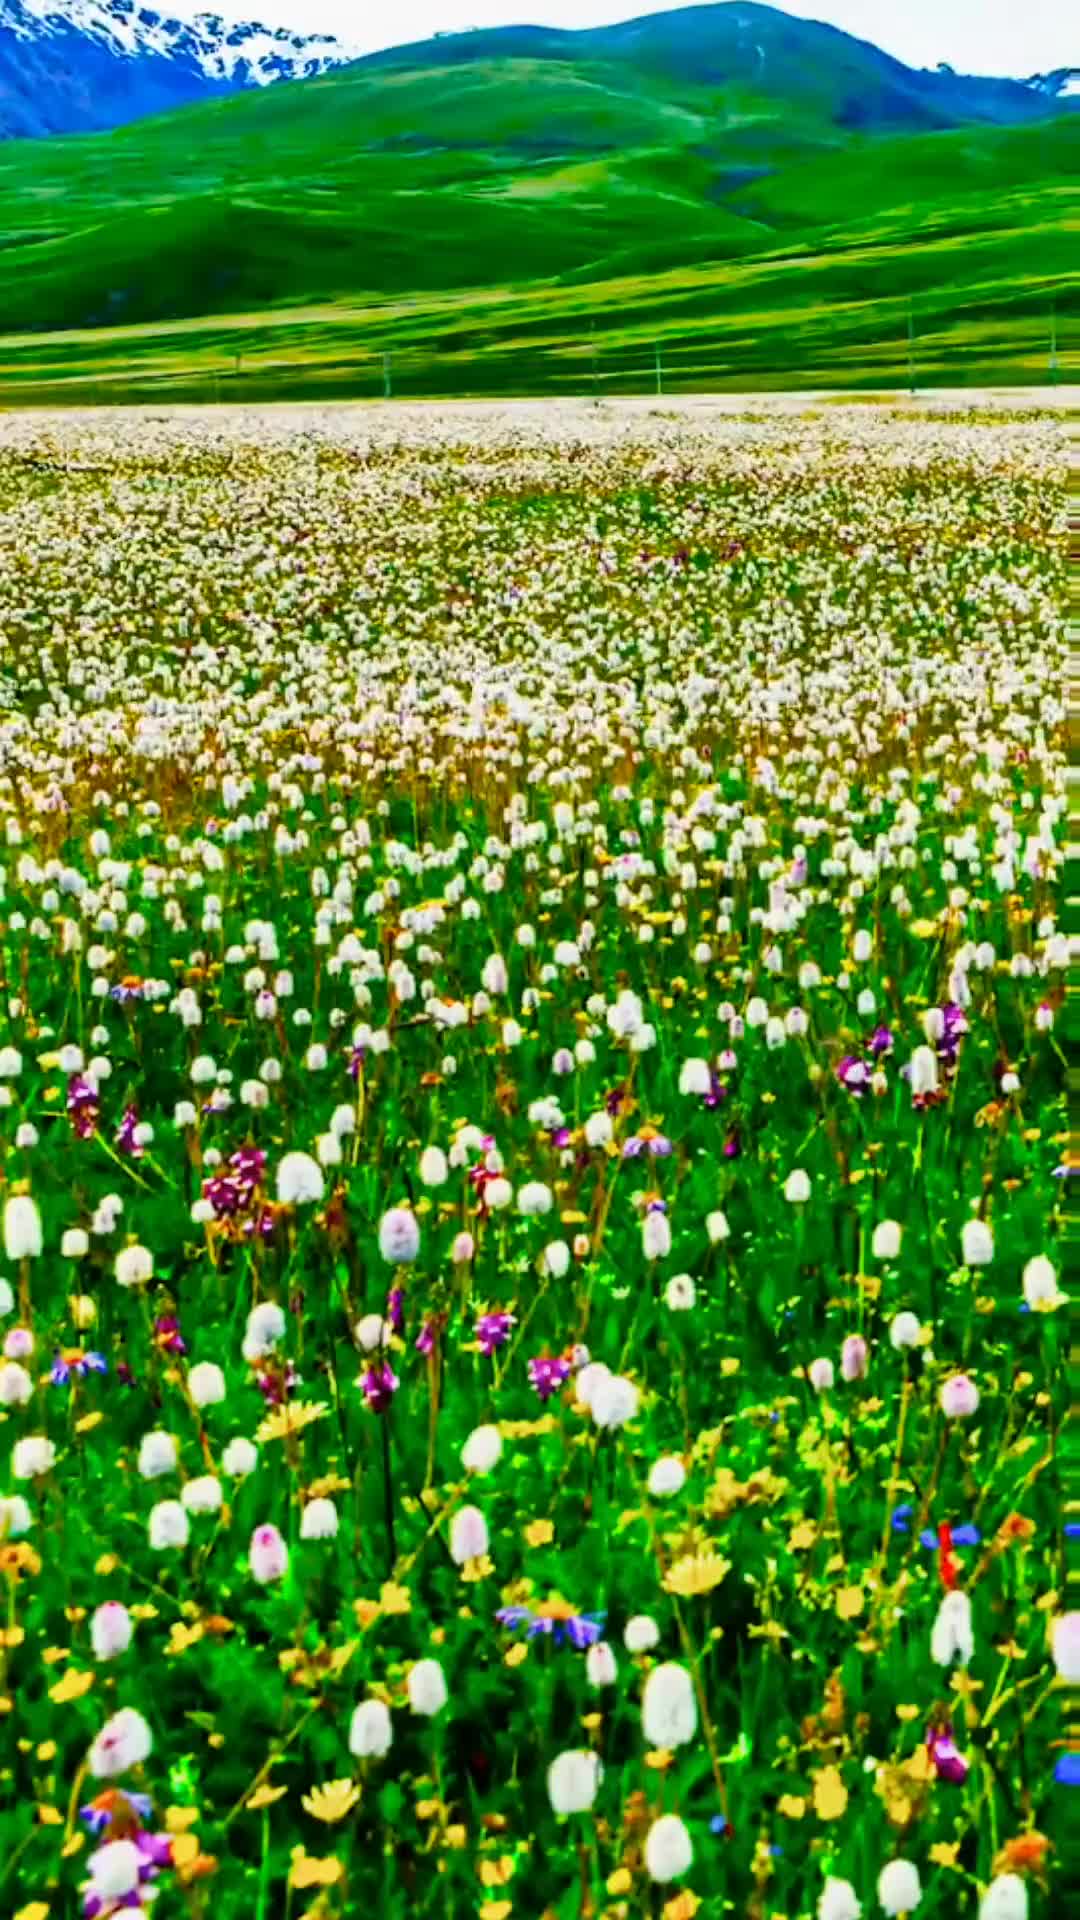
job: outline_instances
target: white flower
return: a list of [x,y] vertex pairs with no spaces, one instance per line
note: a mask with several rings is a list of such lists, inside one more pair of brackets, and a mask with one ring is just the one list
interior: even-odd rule
[[890,1326],[890,1342],[894,1349],[901,1351],[914,1347],[919,1343],[922,1330],[918,1316],[910,1310],[903,1310],[895,1315]]
[[893,1220],[882,1220],[875,1226],[872,1238],[872,1253],[876,1259],[887,1261],[895,1260],[900,1252],[902,1229],[900,1223]]
[[682,1820],[677,1815],[663,1815],[652,1824],[647,1835],[645,1849],[645,1865],[651,1880],[660,1884],[666,1884],[688,1871],[693,1861],[693,1849],[689,1833]]
[[407,1688],[410,1705],[414,1712],[429,1717],[441,1711],[448,1701],[448,1692],[442,1667],[436,1659],[428,1657],[419,1661],[410,1668],[407,1677]]
[[505,995],[509,987],[509,977],[506,963],[500,955],[492,954],[487,959],[482,970],[482,983],[486,992],[491,996]]
[[622,1376],[610,1375],[605,1379],[601,1380],[592,1392],[591,1409],[595,1424],[602,1429],[613,1429],[623,1426],[634,1418],[638,1410],[639,1398],[638,1391],[633,1382]]
[[177,1447],[175,1439],[165,1431],[155,1430],[143,1435],[138,1456],[138,1471],[143,1479],[152,1479],[166,1475],[176,1470],[177,1462]]
[[655,1462],[649,1474],[648,1487],[652,1496],[662,1498],[679,1492],[686,1482],[686,1471],[681,1461],[676,1456],[664,1456]]
[[913,1097],[925,1097],[937,1091],[939,1082],[937,1055],[931,1046],[921,1045],[914,1050],[909,1065],[909,1084]]
[[913,1863],[900,1859],[889,1862],[881,1871],[877,1885],[878,1900],[886,1914],[894,1917],[913,1913],[921,1901],[922,1889],[918,1869]]
[[947,1592],[942,1598],[933,1627],[931,1641],[931,1656],[938,1666],[949,1666],[956,1657],[964,1667],[969,1664],[974,1655],[974,1642],[970,1599],[967,1593],[957,1589]]
[[697,1711],[691,1677],[685,1668],[676,1663],[667,1663],[654,1669],[649,1675],[645,1685],[642,1703],[643,1731],[649,1746],[670,1751],[694,1738],[697,1726]]
[[499,1175],[487,1181],[483,1191],[484,1204],[489,1211],[500,1211],[509,1206],[513,1199],[513,1188],[510,1182],[505,1176]]
[[91,1620],[91,1644],[96,1657],[101,1660],[114,1658],[125,1651],[130,1644],[134,1630],[132,1619],[126,1607],[120,1602],[113,1601],[104,1603],[95,1610]]
[[672,1239],[670,1224],[666,1214],[657,1207],[650,1207],[644,1217],[642,1225],[642,1245],[645,1259],[651,1262],[667,1256],[670,1252]]
[[89,1250],[89,1236],[83,1228],[69,1228],[64,1232],[61,1242],[61,1257],[77,1260],[85,1258]]
[[16,1262],[40,1256],[43,1244],[41,1217],[36,1203],[30,1195],[12,1195],[5,1204],[3,1220],[4,1249],[8,1259]]
[[497,1425],[482,1425],[469,1433],[461,1451],[462,1462],[467,1472],[483,1475],[492,1471],[500,1458],[503,1448],[502,1438]]
[[585,1122],[584,1133],[587,1145],[594,1149],[607,1145],[613,1139],[613,1121],[606,1111],[601,1110],[588,1116]]
[[784,1187],[784,1197],[791,1204],[802,1205],[809,1201],[811,1192],[811,1184],[809,1176],[803,1169],[797,1168],[789,1172]]
[[433,1188],[442,1186],[449,1177],[449,1168],[446,1155],[442,1149],[436,1145],[430,1145],[424,1151],[419,1162],[419,1177],[425,1187]]
[[226,1396],[225,1376],[220,1366],[213,1362],[205,1361],[193,1366],[187,1379],[191,1397],[196,1407],[201,1408],[223,1402]]
[[598,1641],[588,1648],[586,1654],[586,1676],[588,1684],[595,1689],[599,1689],[614,1684],[617,1676],[617,1663],[615,1653],[607,1641]]
[[252,1576],[258,1584],[270,1584],[283,1578],[288,1568],[289,1557],[287,1544],[276,1526],[264,1523],[253,1531],[249,1548],[249,1565]]
[[15,1297],[10,1284],[5,1277],[0,1276],[0,1318],[6,1317],[13,1311],[15,1303]]
[[362,1317],[354,1328],[354,1338],[362,1351],[370,1353],[389,1343],[393,1336],[393,1327],[391,1322],[378,1313],[372,1313]]
[[650,1615],[635,1615],[628,1621],[624,1630],[624,1643],[628,1651],[634,1654],[648,1651],[659,1643],[660,1635],[657,1623]]
[[23,1480],[44,1476],[52,1470],[56,1459],[56,1448],[53,1442],[45,1436],[31,1435],[17,1440],[12,1451],[12,1471],[16,1479]]
[[339,1516],[333,1500],[327,1497],[317,1497],[308,1501],[303,1510],[300,1529],[300,1535],[302,1540],[317,1540],[336,1537],[339,1525]]
[[549,1276],[557,1279],[564,1278],[569,1269],[571,1258],[571,1250],[564,1240],[550,1242],[544,1249],[540,1259],[541,1269]]
[[393,1738],[390,1711],[382,1700],[372,1698],[361,1702],[355,1709],[351,1720],[349,1736],[349,1751],[355,1758],[383,1757],[389,1750]]
[[110,1718],[97,1736],[88,1754],[88,1769],[93,1776],[100,1779],[113,1778],[146,1761],[152,1749],[152,1736],[146,1720],[135,1709],[124,1708]]
[[850,1882],[838,1878],[828,1877],[817,1905],[818,1920],[859,1920],[861,1905]]
[[978,1920],[1028,1920],[1029,1905],[1026,1884],[1017,1874],[1006,1873],[998,1876],[991,1881],[980,1902]]
[[0,1363],[0,1406],[20,1406],[28,1403],[33,1391],[33,1380],[28,1371],[15,1360]]
[[451,1557],[458,1566],[465,1566],[469,1561],[482,1558],[488,1553],[489,1539],[487,1524],[482,1512],[474,1506],[464,1506],[455,1514],[451,1525],[450,1540]]
[[517,1196],[519,1211],[527,1217],[543,1216],[549,1212],[554,1204],[554,1196],[550,1187],[543,1182],[533,1181],[522,1185]]
[[1054,1624],[1052,1635],[1052,1654],[1058,1677],[1071,1685],[1080,1685],[1080,1611],[1074,1610],[1058,1618]]
[[989,1264],[994,1258],[994,1245],[991,1229],[984,1221],[977,1219],[970,1219],[964,1223],[962,1234],[962,1259],[965,1266],[969,1267]]
[[398,1207],[390,1210],[383,1216],[379,1228],[379,1249],[384,1261],[395,1264],[408,1264],[416,1259],[420,1248],[420,1228],[415,1216],[408,1208]]
[[189,1480],[181,1490],[181,1500],[184,1507],[191,1513],[211,1512],[219,1510],[222,1505],[222,1491],[220,1483],[214,1475],[208,1474]]
[[301,1206],[317,1202],[323,1198],[325,1185],[323,1173],[316,1159],[306,1153],[295,1151],[285,1155],[277,1169],[276,1188],[279,1202],[288,1206]]
[[264,1300],[251,1309],[247,1319],[244,1352],[246,1359],[256,1359],[266,1355],[283,1339],[286,1331],[286,1317],[284,1311],[278,1303]]
[[722,1243],[730,1237],[730,1228],[725,1213],[721,1210],[717,1209],[710,1212],[706,1218],[706,1229],[710,1243],[714,1245]]
[[603,1774],[603,1769],[598,1756],[588,1750],[569,1750],[560,1753],[550,1765],[547,1776],[547,1788],[553,1810],[557,1815],[565,1816],[588,1811],[593,1805]]
[[709,1094],[711,1086],[711,1071],[707,1060],[700,1058],[691,1058],[684,1061],[680,1071],[679,1084],[679,1093],[686,1096],[704,1096]]
[[128,1904],[126,1896],[134,1893],[139,1884],[142,1858],[134,1841],[123,1839],[108,1842],[89,1856],[88,1864],[90,1878],[84,1890],[87,1901],[97,1902],[104,1911],[111,1913]]
[[223,1469],[231,1478],[238,1479],[247,1477],[254,1471],[258,1461],[258,1452],[256,1446],[245,1437],[237,1436],[232,1439],[225,1448],[222,1458]]
[[1051,1260],[1045,1255],[1036,1255],[1027,1262],[1023,1271],[1022,1282],[1025,1301],[1033,1311],[1057,1306],[1064,1297],[1059,1291],[1056,1270]]
[[819,1357],[812,1362],[809,1368],[809,1377],[811,1385],[819,1392],[829,1391],[834,1383],[834,1368],[832,1363],[827,1357]]
[[120,1251],[116,1257],[115,1268],[115,1278],[120,1285],[127,1287],[143,1284],[149,1281],[153,1274],[153,1256],[148,1249],[140,1245],[132,1245]]
[[186,1509],[179,1500],[170,1499],[156,1503],[150,1512],[148,1524],[149,1544],[154,1551],[181,1549],[187,1545],[190,1535],[190,1525]]
[[31,1509],[24,1497],[20,1495],[0,1496],[0,1540],[9,1537],[15,1538],[28,1531],[32,1523]]
[[670,1311],[688,1311],[694,1307],[696,1299],[696,1287],[690,1274],[679,1274],[668,1281],[665,1291],[665,1303]]

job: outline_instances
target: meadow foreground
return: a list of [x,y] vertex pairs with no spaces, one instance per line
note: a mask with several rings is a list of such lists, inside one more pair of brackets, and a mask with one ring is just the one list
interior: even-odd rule
[[1068,1403],[1058,1233],[1069,1163],[1058,1028],[1070,950],[1057,913],[1065,827],[1064,434],[1035,414],[760,409],[751,416],[556,406],[541,413],[440,410],[0,418],[0,1122],[5,1150],[0,1277],[0,1909],[28,1920],[134,1911],[217,1920],[713,1916],[1037,1920],[1061,1911],[1059,1858],[1080,1766],[1064,1708],[1080,1676],[1080,1618],[1066,1598],[1075,1555],[1055,1440]]

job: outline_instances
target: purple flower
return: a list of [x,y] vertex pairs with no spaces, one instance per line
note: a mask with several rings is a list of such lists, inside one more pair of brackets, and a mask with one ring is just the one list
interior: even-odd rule
[[377,1414],[389,1409],[394,1393],[398,1390],[400,1382],[387,1361],[383,1360],[374,1363],[361,1378],[361,1386],[367,1406]]
[[571,1370],[569,1361],[561,1356],[539,1356],[529,1359],[528,1368],[530,1383],[541,1400],[545,1402],[555,1394],[568,1378]]
[[893,1036],[891,1030],[886,1025],[879,1025],[874,1030],[869,1041],[869,1049],[876,1057],[891,1052],[894,1044]]
[[83,1378],[89,1373],[107,1373],[109,1364],[101,1353],[94,1351],[85,1352],[77,1349],[57,1353],[49,1375],[53,1385],[68,1385],[73,1374],[78,1378]]
[[703,1106],[708,1110],[714,1110],[727,1096],[727,1087],[714,1067],[710,1072],[710,1090],[703,1098]]
[[741,1144],[737,1131],[731,1133],[725,1141],[722,1149],[723,1157],[730,1159],[739,1157],[741,1153]]
[[431,1322],[425,1320],[415,1343],[416,1350],[425,1355],[429,1354],[434,1350],[435,1342],[434,1332]]
[[535,1609],[522,1606],[511,1606],[499,1609],[495,1616],[499,1623],[512,1629],[525,1626],[527,1638],[550,1637],[557,1646],[567,1642],[580,1652],[592,1645],[602,1636],[606,1618],[604,1614],[578,1614],[562,1600],[554,1600]]
[[133,1103],[129,1103],[125,1108],[120,1126],[115,1136],[115,1143],[119,1151],[133,1158],[141,1158],[145,1149],[137,1143],[134,1136],[139,1123],[137,1109]]
[[156,1317],[154,1324],[154,1331],[157,1344],[168,1354],[182,1355],[187,1352],[186,1344],[183,1339],[178,1318],[173,1314],[164,1314]]
[[943,1731],[932,1728],[928,1730],[926,1742],[930,1757],[939,1778],[951,1784],[962,1785],[969,1771],[969,1763],[959,1751],[953,1739],[951,1725]]
[[388,1293],[385,1317],[396,1334],[401,1334],[404,1321],[403,1303],[404,1293],[402,1288],[395,1286]]
[[76,1135],[80,1138],[89,1138],[96,1130],[99,1114],[99,1093],[93,1082],[83,1076],[76,1075],[69,1079],[66,1104]]
[[362,1046],[355,1046],[350,1050],[348,1069],[349,1076],[354,1080],[358,1080],[363,1065],[366,1057],[366,1049]]
[[860,1097],[865,1093],[869,1078],[869,1071],[864,1062],[853,1056],[845,1056],[840,1062],[835,1070],[836,1078],[844,1088],[855,1096]]
[[481,1351],[487,1355],[491,1355],[505,1343],[516,1320],[513,1314],[500,1310],[479,1315],[476,1325],[476,1335]]

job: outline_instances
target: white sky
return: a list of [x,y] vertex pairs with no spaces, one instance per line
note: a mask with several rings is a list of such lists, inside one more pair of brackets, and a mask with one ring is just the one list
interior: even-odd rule
[[[1075,0],[784,0],[783,12],[827,22],[873,42],[914,66],[933,66],[943,59],[963,71],[1019,76],[1080,62],[1080,8]],[[309,31],[331,31],[364,51],[470,27],[528,23],[574,27],[608,24],[641,14],[673,10],[687,0],[391,0],[240,0],[153,0],[159,11],[187,17],[201,11],[218,11],[226,17]]]

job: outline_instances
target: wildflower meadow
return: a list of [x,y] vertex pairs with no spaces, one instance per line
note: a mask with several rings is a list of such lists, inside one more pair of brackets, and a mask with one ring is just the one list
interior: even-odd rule
[[1060,1918],[1080,1768],[1076,1527],[1056,1443],[1069,1406],[1062,1237],[1069,1157],[1061,1025],[1070,953],[1058,896],[1066,841],[1065,437],[1037,413],[558,405],[16,416],[0,421],[0,1913],[23,1920],[100,1920],[153,1907],[160,1920],[714,1920]]

